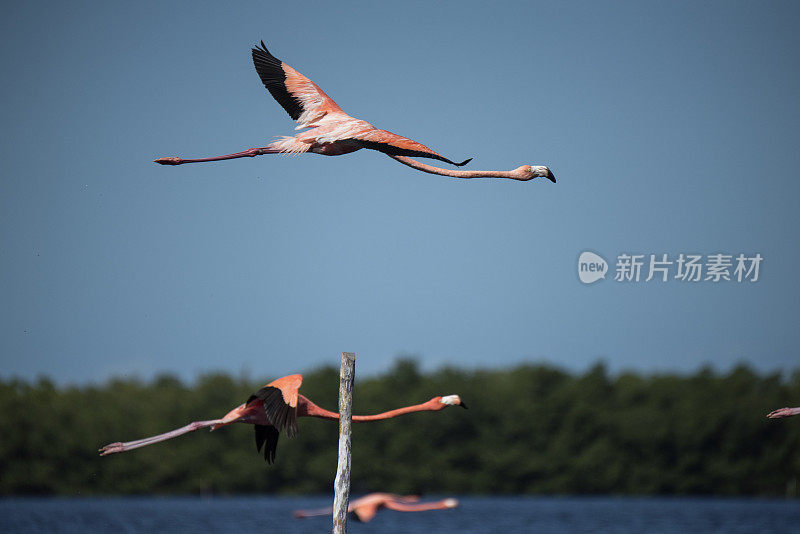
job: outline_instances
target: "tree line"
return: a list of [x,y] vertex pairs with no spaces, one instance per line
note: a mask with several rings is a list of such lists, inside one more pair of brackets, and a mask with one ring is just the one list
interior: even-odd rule
[[[424,401],[438,395],[459,394],[470,410],[452,408],[436,413],[416,413],[385,421],[353,425],[353,492],[442,493],[463,494],[794,495],[800,470],[800,417],[769,421],[764,414],[778,407],[800,404],[800,369],[784,379],[780,374],[760,374],[743,365],[721,374],[706,367],[690,375],[624,373],[611,375],[601,363],[580,374],[545,365],[527,365],[501,370],[444,368],[424,374],[413,359],[401,359],[383,375],[357,379],[354,392],[354,414],[370,414]],[[97,448],[111,442],[132,440],[166,431],[193,421],[220,417],[273,377],[257,381],[210,373],[189,385],[168,374],[152,380],[114,379],[102,385],[58,387],[45,377],[34,381],[0,379],[0,495],[43,494],[74,495],[125,494],[330,493],[336,468],[338,424],[310,418],[300,419],[297,438],[280,437],[275,465],[268,466],[256,452],[252,425],[237,424],[212,432],[200,431],[135,451],[99,458]],[[301,393],[322,407],[337,410],[338,368],[324,367],[305,373]]]

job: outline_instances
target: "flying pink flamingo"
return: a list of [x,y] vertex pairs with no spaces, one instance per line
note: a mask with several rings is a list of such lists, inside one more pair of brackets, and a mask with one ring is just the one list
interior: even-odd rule
[[459,171],[443,169],[415,162],[408,156],[431,158],[458,166],[466,165],[472,158],[456,163],[420,143],[385,130],[377,129],[370,123],[349,116],[318,86],[295,69],[274,57],[267,49],[262,40],[261,47],[252,48],[252,56],[256,71],[269,92],[298,124],[296,129],[311,128],[293,137],[284,136],[266,146],[220,156],[195,159],[184,159],[177,157],[164,157],[154,160],[158,164],[169,165],[222,160],[278,153],[297,154],[309,152],[331,156],[346,154],[364,148],[380,151],[407,165],[429,173],[462,178],[491,177],[508,178],[525,181],[538,177],[545,177],[555,183],[555,177],[548,167],[523,165],[511,171]]
[[[458,507],[458,501],[452,498],[444,499],[439,501],[419,503],[419,496],[402,496],[386,493],[372,493],[350,502],[347,510],[355,520],[362,522],[368,522],[375,516],[378,511],[385,508],[398,511],[411,512],[446,509]],[[332,514],[332,506],[323,509],[313,510],[298,510],[293,512],[294,518],[304,518]]]
[[800,407],[788,408],[790,407],[783,407],[785,408],[778,409],[771,412],[766,416],[769,418],[780,418],[792,416],[796,415],[800,415]]
[[[109,444],[98,450],[102,456],[131,450],[176,437],[206,427],[211,427],[212,431],[220,427],[239,422],[254,425],[257,450],[264,448],[264,458],[269,464],[274,462],[278,438],[280,430],[284,430],[289,437],[294,437],[297,432],[297,417],[314,417],[332,420],[339,420],[339,414],[321,408],[298,392],[302,382],[302,375],[296,374],[274,380],[250,396],[247,401],[232,410],[221,419],[193,422],[181,428],[162,434],[129,442],[118,442]],[[409,413],[424,411],[438,411],[450,406],[466,407],[458,395],[435,397],[424,403],[405,407],[373,415],[354,415],[351,419],[355,422],[378,421]]]

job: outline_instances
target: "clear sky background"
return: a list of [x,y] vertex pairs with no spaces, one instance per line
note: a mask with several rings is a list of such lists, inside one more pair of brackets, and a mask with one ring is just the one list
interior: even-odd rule
[[[577,3],[491,2],[139,2],[19,2],[5,7],[0,27],[2,129],[0,195],[0,377],[48,375],[61,383],[99,382],[113,376],[149,378],[164,371],[188,379],[217,370],[254,377],[273,377],[339,362],[341,351],[356,351],[358,374],[382,373],[401,355],[416,355],[426,370],[449,364],[471,369],[543,361],[579,371],[601,359],[613,370],[690,372],[707,363],[722,371],[741,361],[767,372],[800,367],[800,247],[797,236],[800,225],[800,9],[796,2]],[[251,64],[250,47],[262,39],[274,54],[318,83],[347,113],[429,146],[453,160],[475,157],[467,169],[510,169],[526,163],[550,165],[559,181],[453,180],[417,172],[366,149],[346,156],[268,156],[166,168],[151,162],[161,156],[203,157],[239,151],[293,133],[294,123],[262,86]],[[596,251],[613,264],[619,253],[763,255],[757,283],[614,282],[611,276],[587,287],[577,279],[577,257],[584,250]]]

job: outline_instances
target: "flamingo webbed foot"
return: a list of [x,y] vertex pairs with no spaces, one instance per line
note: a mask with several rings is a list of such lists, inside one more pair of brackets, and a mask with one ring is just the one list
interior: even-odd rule
[[767,418],[781,418],[796,415],[800,413],[800,409],[794,408],[785,407],[773,411],[767,414]]
[[161,157],[153,161],[163,165],[178,165],[184,162],[180,157]]
[[115,442],[107,445],[97,450],[100,452],[100,456],[103,456],[115,453],[122,452],[125,450],[123,443],[119,442]]

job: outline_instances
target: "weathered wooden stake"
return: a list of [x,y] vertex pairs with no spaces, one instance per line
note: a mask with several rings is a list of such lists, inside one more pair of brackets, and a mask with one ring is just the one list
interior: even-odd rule
[[353,392],[355,357],[354,353],[343,352],[340,373],[339,409],[340,419],[339,450],[336,476],[334,486],[333,523],[333,534],[346,534],[346,526],[350,489],[351,451],[352,399]]

